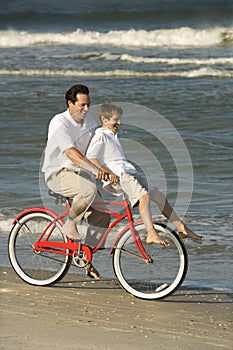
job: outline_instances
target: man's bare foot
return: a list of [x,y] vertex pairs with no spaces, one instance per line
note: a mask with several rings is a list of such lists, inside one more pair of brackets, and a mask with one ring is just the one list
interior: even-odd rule
[[93,279],[99,280],[101,277],[100,273],[96,270],[92,264],[93,263],[89,263],[86,267],[86,276],[90,277],[91,278],[95,278]]
[[67,220],[63,226],[61,231],[62,231],[63,234],[69,238],[75,240],[82,240],[82,237],[78,232],[76,228],[75,222],[71,220],[67,219]]
[[191,239],[203,241],[204,239],[205,238],[196,234],[191,230],[189,229],[185,226],[183,231],[179,231],[179,237],[182,239],[191,238]]
[[162,245],[166,247],[170,246],[168,245],[170,244],[166,243],[154,229],[153,227],[152,229],[148,230],[146,241],[147,244],[153,244],[153,243]]

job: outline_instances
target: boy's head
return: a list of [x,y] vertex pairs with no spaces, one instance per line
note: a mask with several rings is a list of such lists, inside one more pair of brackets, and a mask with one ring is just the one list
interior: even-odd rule
[[99,109],[98,114],[102,127],[107,128],[108,128],[114,132],[117,132],[119,126],[121,122],[121,117],[123,113],[123,111],[121,107],[114,105],[108,102],[107,102],[103,104],[102,104]]

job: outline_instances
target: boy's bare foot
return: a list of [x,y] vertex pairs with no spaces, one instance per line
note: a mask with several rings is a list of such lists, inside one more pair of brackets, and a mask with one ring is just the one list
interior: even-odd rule
[[71,239],[76,240],[82,240],[82,237],[78,232],[76,228],[75,222],[71,220],[67,219],[67,220],[63,226],[61,230],[64,235]]
[[166,247],[170,246],[168,245],[170,244],[166,243],[154,229],[153,227],[152,229],[148,230],[146,241],[147,244],[153,244],[153,243],[162,245]]
[[204,239],[205,238],[196,234],[191,230],[189,229],[185,226],[183,231],[179,231],[179,237],[182,239],[191,238],[191,239],[203,241]]

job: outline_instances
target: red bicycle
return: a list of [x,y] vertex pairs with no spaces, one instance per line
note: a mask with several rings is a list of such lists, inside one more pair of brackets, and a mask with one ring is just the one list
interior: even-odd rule
[[[75,242],[63,235],[61,228],[64,223],[64,219],[69,213],[71,204],[69,199],[50,191],[50,195],[54,197],[57,202],[62,201],[66,206],[66,210],[60,214],[45,208],[31,208],[22,212],[14,219],[9,238],[8,247],[9,258],[13,268],[20,278],[30,284],[40,286],[52,285],[63,278],[71,266],[86,267],[92,260],[93,255],[100,249],[111,231],[119,223],[126,218],[127,224],[116,236],[110,249],[112,255],[113,269],[116,277],[123,288],[129,293],[139,298],[152,300],[166,297],[175,291],[183,282],[188,268],[188,259],[187,252],[177,233],[164,224],[154,221],[155,228],[165,241],[169,243],[169,247],[164,247],[156,244],[146,245],[146,230],[142,221],[134,222],[128,202],[125,198],[119,202],[104,202],[99,209],[112,215],[114,219],[103,235],[96,247],[91,247],[79,242]],[[124,208],[124,213],[110,210],[109,206]]]

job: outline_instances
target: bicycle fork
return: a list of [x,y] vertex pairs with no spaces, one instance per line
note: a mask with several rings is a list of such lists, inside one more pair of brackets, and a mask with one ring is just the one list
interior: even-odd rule
[[139,234],[136,230],[134,226],[134,223],[132,213],[130,209],[127,204],[126,208],[126,212],[128,217],[129,226],[131,231],[135,246],[142,257],[148,264],[153,262],[153,260],[147,252],[145,248],[144,247]]

